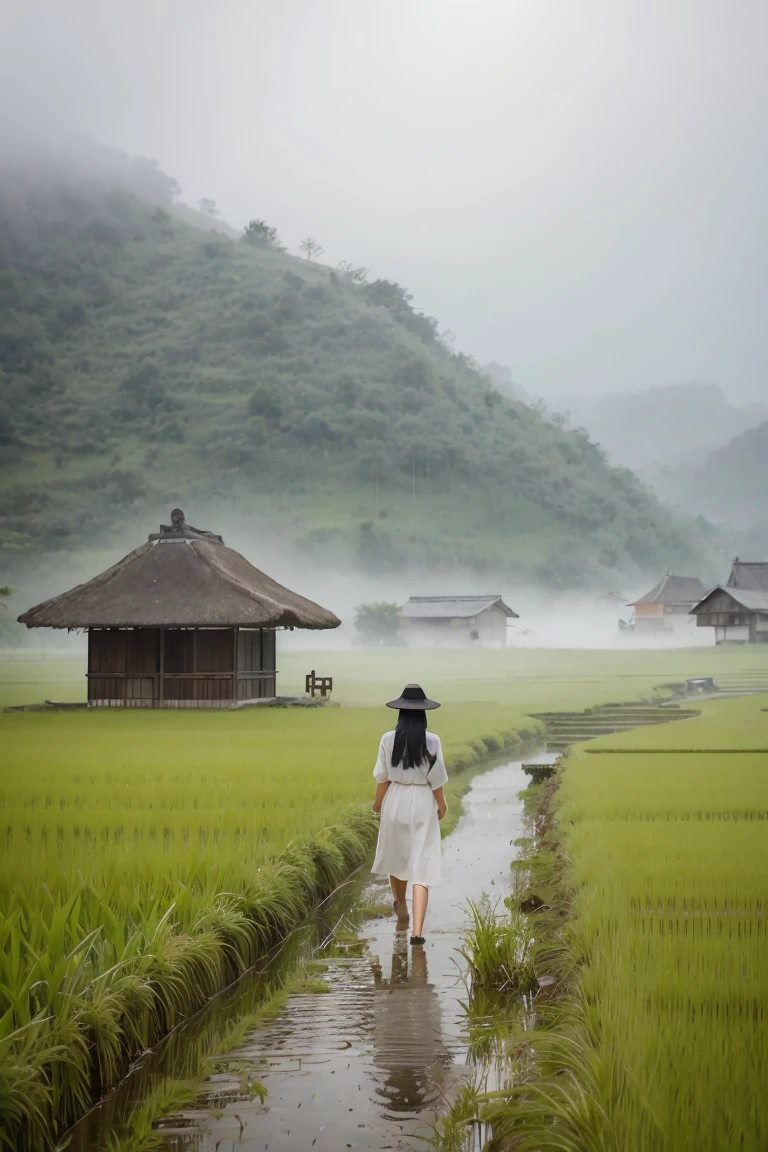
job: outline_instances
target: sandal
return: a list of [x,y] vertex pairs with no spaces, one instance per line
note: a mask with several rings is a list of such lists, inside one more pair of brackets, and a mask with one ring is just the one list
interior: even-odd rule
[[421,936],[410,936],[410,944],[413,946],[417,946],[425,944],[425,938]]

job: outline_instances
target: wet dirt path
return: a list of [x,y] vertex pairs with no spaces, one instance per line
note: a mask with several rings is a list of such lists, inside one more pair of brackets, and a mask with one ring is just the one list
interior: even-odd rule
[[[464,815],[443,845],[444,884],[431,892],[424,948],[409,948],[407,933],[396,932],[394,917],[363,921],[359,954],[331,960],[322,977],[329,991],[292,995],[278,1016],[249,1036],[245,1044],[229,1057],[238,1071],[201,1084],[201,1099],[193,1111],[167,1119],[167,1148],[204,1152],[273,1152],[405,1149],[425,1148],[423,1139],[456,1090],[473,1075],[467,1063],[468,1037],[461,1003],[466,997],[458,948],[465,919],[466,901],[487,892],[493,901],[510,892],[510,863],[516,851],[512,844],[522,831],[522,802],[518,795],[529,781],[518,760],[477,776],[464,799]],[[264,1102],[243,1095],[241,1076],[258,1082],[268,1090]],[[366,892],[389,899],[389,889],[374,884]],[[544,752],[525,761],[551,761]]]

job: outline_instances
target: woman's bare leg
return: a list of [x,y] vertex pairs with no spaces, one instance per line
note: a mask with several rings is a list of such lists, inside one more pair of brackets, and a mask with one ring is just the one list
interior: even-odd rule
[[423,929],[428,903],[428,889],[425,885],[414,884],[412,891],[413,921],[413,935],[419,937],[423,936]]
[[396,907],[395,909],[399,921],[407,921],[408,917],[408,910],[406,900],[407,881],[398,879],[397,877],[390,875],[390,883]]

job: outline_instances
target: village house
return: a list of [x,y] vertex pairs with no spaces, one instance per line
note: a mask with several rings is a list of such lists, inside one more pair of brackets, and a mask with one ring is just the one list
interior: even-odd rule
[[427,646],[458,646],[475,644],[504,646],[506,642],[507,620],[511,618],[518,619],[518,615],[504,603],[500,595],[475,596],[411,597],[400,611],[407,623],[407,635],[410,643]]
[[275,582],[226,545],[220,536],[188,526],[180,509],[173,509],[170,526],[163,526],[144,543],[109,569],[86,582],[23,613],[18,621],[28,626],[88,631],[87,696],[90,706],[144,707],[231,707],[276,695],[276,630],[289,628],[326,629],[340,625],[337,616]]
[[691,629],[692,624],[690,614],[692,608],[706,592],[706,588],[698,578],[679,576],[668,573],[651,591],[628,605],[634,609],[634,627],[637,634],[685,632]]
[[719,585],[706,594],[690,611],[699,627],[714,627],[716,643],[768,643],[768,562],[745,562],[735,558],[726,586]]

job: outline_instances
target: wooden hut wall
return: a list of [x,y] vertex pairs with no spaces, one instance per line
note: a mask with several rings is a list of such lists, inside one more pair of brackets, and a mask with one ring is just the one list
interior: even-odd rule
[[479,641],[485,643],[506,644],[507,628],[507,615],[496,606],[492,606],[477,615],[475,624],[470,623],[470,636],[476,632]]
[[276,632],[272,629],[240,629],[238,641],[238,696],[238,700],[270,698],[276,696]]
[[164,659],[162,680],[163,702],[166,706],[221,706],[233,701],[233,676],[235,629],[164,629]]
[[88,631],[88,699],[91,704],[106,706],[112,705],[151,706],[155,697],[160,635],[159,629],[124,630],[110,629]]
[[699,627],[715,627],[715,639],[718,644],[727,642],[744,643],[768,642],[768,615],[748,609],[731,596],[725,587],[712,592],[695,611],[696,622]]
[[137,629],[96,629],[89,631],[88,700],[92,706],[155,707],[229,707],[236,701],[273,697],[276,693],[276,638],[274,629]]

